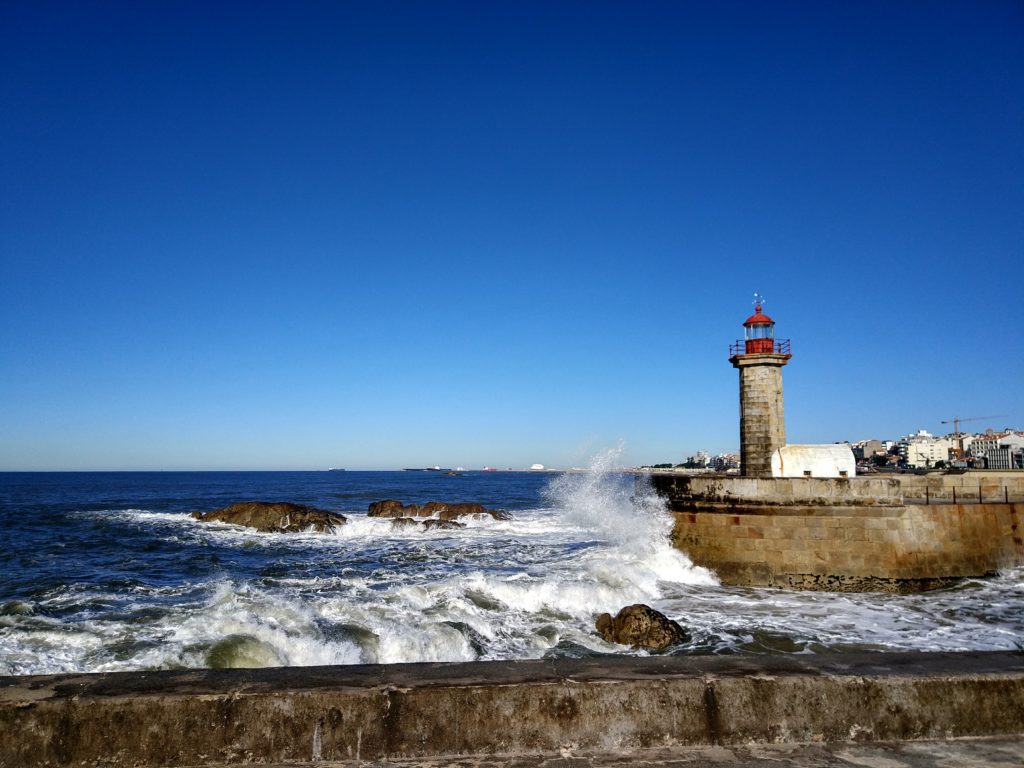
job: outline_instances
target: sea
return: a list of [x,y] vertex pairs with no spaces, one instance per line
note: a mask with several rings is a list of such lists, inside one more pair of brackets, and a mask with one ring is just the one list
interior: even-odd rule
[[[527,472],[279,472],[0,473],[0,520],[3,554],[0,564],[0,675],[140,670],[592,657],[646,653],[605,642],[594,631],[596,615],[642,601],[675,619],[689,632],[689,640],[667,651],[673,654],[803,654],[863,651],[1020,650],[1024,644],[1024,568],[964,581],[948,589],[913,595],[819,593],[726,586],[667,542],[671,522],[661,500],[639,479],[615,469],[613,451],[583,472],[560,474]],[[250,500],[287,501],[336,510],[349,519],[335,534],[269,534],[231,525],[200,523],[189,514]],[[366,514],[369,503],[391,497],[407,503],[474,502],[511,512],[512,520],[471,520],[460,530],[412,530]]]

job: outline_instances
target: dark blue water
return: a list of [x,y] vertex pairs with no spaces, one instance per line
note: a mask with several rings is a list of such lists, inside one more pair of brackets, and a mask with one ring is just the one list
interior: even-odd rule
[[189,542],[156,537],[144,526],[127,524],[124,518],[106,513],[129,510],[188,515],[194,511],[208,511],[244,500],[289,501],[362,516],[371,502],[393,497],[411,504],[433,500],[477,502],[489,507],[518,511],[539,506],[542,489],[551,477],[542,473],[509,473],[469,472],[455,478],[439,472],[320,472],[139,472],[117,473],[0,473],[0,519],[13,561],[0,577],[0,604],[18,600],[30,600],[71,583],[100,584],[116,588],[144,585],[157,587],[179,585],[225,572],[242,579],[299,570],[309,576],[318,564],[301,551],[284,550],[269,564],[265,554],[211,541],[198,548]]
[[[669,518],[658,499],[627,476],[603,469],[615,459],[610,453],[588,473],[558,476],[541,473],[467,473],[458,477],[425,472],[0,473],[0,513],[5,555],[0,573],[0,674],[171,668],[530,658],[635,652],[605,643],[594,633],[594,616],[637,602],[649,603],[681,621],[693,636],[677,653],[812,652],[823,650],[1017,648],[1024,633],[1024,570],[922,596],[836,595],[727,588],[667,544]],[[336,534],[264,534],[246,528],[198,522],[189,515],[246,500],[288,501],[339,511],[350,519]],[[478,520],[455,532],[395,528],[389,520],[366,517],[367,505],[388,497],[411,503],[466,501],[512,511],[513,521]]]

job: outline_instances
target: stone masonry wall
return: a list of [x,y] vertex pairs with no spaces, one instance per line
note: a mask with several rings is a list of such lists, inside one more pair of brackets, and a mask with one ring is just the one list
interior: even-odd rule
[[1024,471],[972,471],[962,474],[899,475],[901,492],[905,501],[913,503],[932,502],[980,503],[1017,502],[1024,501]]
[[[742,473],[749,477],[771,477],[771,454],[785,444],[785,434],[781,366],[770,362],[755,363],[739,356],[735,365],[739,368],[740,386],[740,420]],[[780,357],[775,355],[749,356],[756,359]]]
[[872,475],[847,478],[759,478],[719,475],[651,474],[649,479],[655,489],[666,498],[672,511],[690,511],[696,504],[721,506],[736,503],[778,505],[848,505],[897,506],[907,503],[977,503],[1024,502],[1024,472],[972,472],[956,475]]
[[776,505],[800,504],[805,505],[867,505],[896,506],[903,503],[901,484],[898,479],[892,477],[848,478],[761,478],[712,475],[651,474],[650,481],[659,494],[666,498],[672,511],[688,511],[698,502],[717,505],[734,503]]
[[810,507],[802,506],[777,507],[735,505],[731,512],[674,512],[673,545],[687,552],[694,562],[713,569],[724,583],[844,591],[910,591],[938,586],[957,578],[988,575],[1006,568],[1024,565],[1024,541],[1020,527],[1024,504],[945,504],[889,507],[853,506]]

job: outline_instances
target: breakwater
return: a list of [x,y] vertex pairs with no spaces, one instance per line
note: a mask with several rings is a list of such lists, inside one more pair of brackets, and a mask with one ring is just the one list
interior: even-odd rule
[[879,591],[906,592],[945,586],[960,578],[989,575],[1024,564],[1024,532],[1019,528],[1024,510],[1024,475],[986,474],[924,477],[827,479],[811,478],[755,478],[655,475],[650,479],[656,491],[666,499],[674,518],[672,541],[698,564],[711,568],[727,584],[836,591]]
[[250,670],[206,670],[11,677],[0,680],[0,766],[52,766],[89,764],[147,766],[244,764],[279,761],[372,760],[475,754],[507,755],[716,745],[883,741],[1024,734],[1024,653],[991,652],[954,654],[869,654],[755,657],[663,657],[444,664],[410,664]]

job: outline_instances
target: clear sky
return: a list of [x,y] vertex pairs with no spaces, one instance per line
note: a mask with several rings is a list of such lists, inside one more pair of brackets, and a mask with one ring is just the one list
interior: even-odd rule
[[726,359],[758,290],[780,336],[792,338],[794,358],[784,372],[789,442],[893,438],[921,428],[941,432],[943,418],[1005,415],[965,427],[1024,426],[1024,346],[1021,321],[1024,265],[1024,8],[1020,2],[672,2],[60,3],[8,0],[0,8],[0,469],[275,469],[344,467],[576,465],[623,439],[625,463],[677,461],[701,448],[716,452],[738,448],[737,375]]

